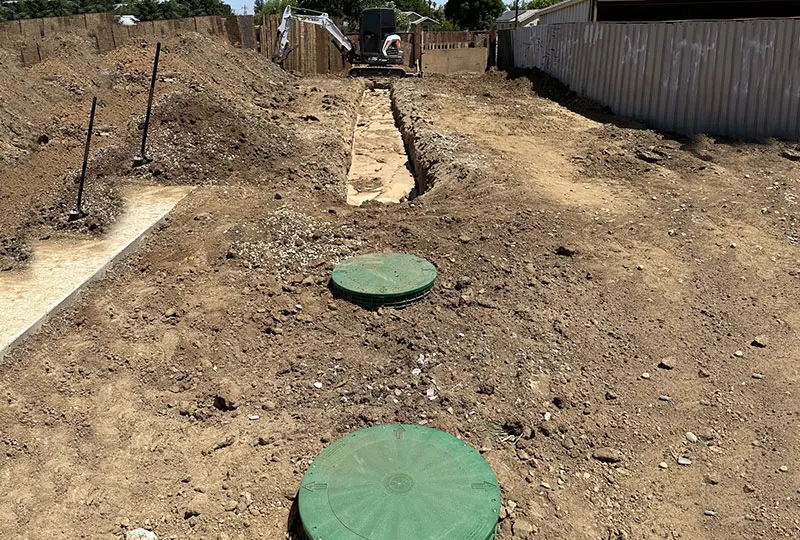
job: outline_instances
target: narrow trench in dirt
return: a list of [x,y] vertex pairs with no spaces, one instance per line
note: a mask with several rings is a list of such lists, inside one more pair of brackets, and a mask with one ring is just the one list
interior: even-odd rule
[[354,134],[352,162],[348,175],[347,203],[358,206],[366,201],[373,200],[384,203],[397,202],[413,197],[416,193],[414,177],[401,135],[396,125],[391,105],[391,98],[389,89],[374,88],[366,90],[360,105]]

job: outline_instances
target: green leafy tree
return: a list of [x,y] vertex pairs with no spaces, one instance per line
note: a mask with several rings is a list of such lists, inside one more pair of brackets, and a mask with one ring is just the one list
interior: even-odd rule
[[158,2],[155,0],[134,0],[127,5],[131,14],[143,21],[157,20],[160,19],[161,9]]
[[376,7],[370,5],[364,0],[299,0],[297,4],[300,7],[324,12],[328,13],[331,17],[344,19],[345,25],[357,27],[361,11],[367,7]]
[[46,17],[52,16],[50,9],[49,2],[46,0],[23,0],[19,2],[19,11],[22,19],[26,19]]
[[270,15],[278,15],[282,14],[286,7],[291,5],[292,6],[296,5],[296,0],[267,0],[262,2],[262,6],[255,14],[256,24],[263,24],[264,18]]
[[520,6],[530,10],[535,9],[542,9],[558,3],[563,0],[531,0],[525,4],[520,2]]
[[469,30],[475,30],[488,29],[493,25],[496,18],[505,11],[505,6],[502,0],[448,0],[444,8],[444,12],[447,18],[459,26]]
[[435,4],[429,0],[394,0],[394,3],[398,10],[407,12],[412,11],[424,16],[430,17],[435,19],[436,9]]
[[208,16],[219,16],[226,17],[232,14],[232,7],[219,0],[167,0],[159,2],[158,0],[132,0],[125,9],[125,13],[134,15],[142,21],[171,19]]

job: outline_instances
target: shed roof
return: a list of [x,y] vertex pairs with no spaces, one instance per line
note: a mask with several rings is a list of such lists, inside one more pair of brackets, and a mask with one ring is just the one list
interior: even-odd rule
[[[514,21],[516,17],[516,10],[510,10],[505,12],[496,19],[495,22],[500,23],[505,23]],[[535,17],[541,10],[521,10],[519,13],[519,20],[524,21],[529,20]]]

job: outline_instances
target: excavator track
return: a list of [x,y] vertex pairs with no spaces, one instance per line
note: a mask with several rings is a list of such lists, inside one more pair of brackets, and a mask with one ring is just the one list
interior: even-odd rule
[[407,73],[402,67],[386,67],[380,66],[376,67],[370,66],[365,67],[354,67],[350,69],[349,74],[350,77],[382,78],[404,77],[414,75]]

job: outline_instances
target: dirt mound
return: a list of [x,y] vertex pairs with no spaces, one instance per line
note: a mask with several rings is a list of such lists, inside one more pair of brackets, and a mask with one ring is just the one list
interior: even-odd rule
[[193,92],[186,94],[172,95],[162,101],[154,111],[155,122],[153,126],[148,153],[154,162],[150,167],[151,174],[162,182],[199,184],[247,182],[260,183],[268,181],[265,171],[280,168],[279,161],[291,152],[293,136],[282,125],[270,122],[262,116],[248,116],[242,111],[212,94]]
[[[0,190],[5,212],[0,216],[0,238],[6,238],[0,257],[1,266],[8,269],[25,260],[25,238],[50,234],[46,229],[98,232],[106,230],[120,210],[117,183],[133,180],[188,184],[221,184],[244,183],[266,185],[279,173],[287,172],[292,184],[281,178],[281,184],[337,192],[343,190],[349,142],[348,107],[352,108],[355,94],[347,83],[332,84],[333,93],[304,85],[262,55],[234,48],[222,41],[190,33],[163,41],[148,148],[154,162],[147,168],[131,169],[132,157],[138,155],[156,40],[138,40],[101,56],[91,41],[79,35],[66,34],[48,42],[48,59],[27,69],[0,48],[0,67],[3,71],[0,98],[0,174],[5,178]],[[86,205],[91,217],[83,222],[67,223],[66,212],[73,207],[92,95],[99,97],[86,186]],[[332,123],[321,122],[307,111],[317,109],[326,112]]]

